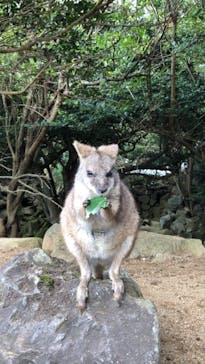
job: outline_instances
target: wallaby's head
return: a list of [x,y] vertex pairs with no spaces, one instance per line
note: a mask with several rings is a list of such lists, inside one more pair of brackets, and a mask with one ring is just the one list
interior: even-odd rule
[[113,168],[115,163],[118,152],[118,144],[104,145],[97,148],[87,145],[75,141],[73,144],[76,150],[80,160],[80,165],[76,177],[78,179],[91,191],[96,195],[108,195],[111,190],[113,189],[119,178],[117,171]]

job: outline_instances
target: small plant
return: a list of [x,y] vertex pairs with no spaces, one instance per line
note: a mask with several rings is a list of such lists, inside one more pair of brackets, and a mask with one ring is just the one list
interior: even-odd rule
[[39,278],[40,278],[40,283],[44,285],[45,285],[50,288],[54,288],[54,280],[50,275],[46,274],[41,274]]

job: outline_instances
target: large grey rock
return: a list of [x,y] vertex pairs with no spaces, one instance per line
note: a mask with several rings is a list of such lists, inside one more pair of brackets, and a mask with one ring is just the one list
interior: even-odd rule
[[52,257],[57,257],[55,258],[63,259],[70,263],[74,262],[75,258],[71,255],[66,247],[61,233],[60,224],[56,223],[55,223],[47,230],[44,236],[42,245],[42,249],[48,254]]
[[199,257],[205,255],[205,249],[200,239],[187,239],[177,236],[165,235],[149,232],[144,231],[140,231],[139,236],[137,240],[134,248],[130,256],[131,258],[144,257],[149,257],[154,258],[158,256],[164,255],[167,257],[171,255],[180,255],[184,254],[191,255]]
[[159,331],[156,310],[151,302],[140,297],[137,285],[125,274],[124,278],[127,293],[121,306],[117,307],[112,298],[111,284],[109,280],[97,281],[91,281],[89,288],[89,303],[86,311],[80,316],[75,304],[76,289],[78,282],[78,271],[75,266],[69,266],[64,260],[52,259],[39,249],[34,249],[17,256],[0,269],[0,364],[99,364],[103,363],[124,364],[154,364],[159,363]]

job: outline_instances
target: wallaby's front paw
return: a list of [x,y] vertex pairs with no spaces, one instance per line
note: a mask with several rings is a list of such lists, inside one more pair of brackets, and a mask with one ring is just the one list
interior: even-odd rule
[[122,280],[120,279],[113,281],[112,284],[112,288],[114,293],[113,295],[113,299],[119,304],[120,304],[123,298],[124,292],[124,284]]
[[106,201],[105,199],[106,204],[106,208],[111,208],[112,206],[111,202],[106,196]]
[[90,203],[90,199],[85,199],[87,200],[83,201],[83,207],[86,208]]
[[88,287],[84,285],[83,285],[80,283],[77,290],[77,306],[81,314],[85,310],[87,305],[86,305],[88,297]]

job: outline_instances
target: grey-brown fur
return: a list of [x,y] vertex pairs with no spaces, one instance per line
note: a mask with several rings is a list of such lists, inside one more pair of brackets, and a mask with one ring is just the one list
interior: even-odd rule
[[[76,259],[80,267],[81,275],[80,283],[77,290],[77,302],[78,306],[82,311],[86,306],[86,300],[88,296],[88,285],[92,275],[95,278],[99,278],[102,274],[103,269],[109,268],[109,275],[111,280],[114,293],[114,300],[120,302],[124,291],[124,286],[120,276],[120,267],[123,259],[128,256],[132,249],[137,236],[139,221],[139,217],[133,197],[128,189],[120,179],[118,172],[114,169],[114,165],[118,152],[118,146],[114,144],[97,148],[82,144],[76,141],[74,145],[80,160],[80,164],[75,177],[74,185],[67,197],[60,218],[62,233],[67,247]],[[86,218],[85,210],[89,200],[98,195],[104,195],[110,204],[106,209],[101,208],[99,213]]]

